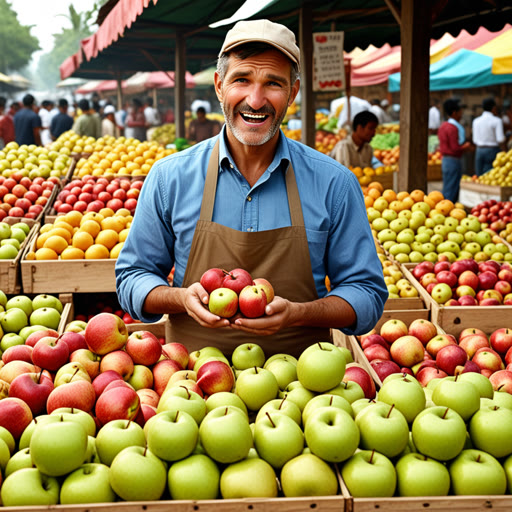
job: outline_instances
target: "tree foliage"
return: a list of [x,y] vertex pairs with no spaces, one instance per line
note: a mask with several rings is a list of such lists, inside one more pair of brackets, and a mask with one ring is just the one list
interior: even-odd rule
[[12,8],[11,4],[6,0],[0,0],[0,72],[7,74],[25,67],[29,62],[34,52],[40,49],[38,39],[30,34],[31,26],[24,26],[19,23],[16,12]]
[[98,10],[98,4],[95,3],[91,10],[80,13],[77,12],[73,5],[69,5],[69,13],[61,15],[69,20],[71,27],[62,29],[61,33],[53,34],[54,40],[54,47],[50,52],[42,55],[38,64],[38,77],[46,89],[53,89],[60,79],[59,67],[65,59],[78,51],[80,47],[80,41],[85,38],[91,35],[93,31],[92,27]]

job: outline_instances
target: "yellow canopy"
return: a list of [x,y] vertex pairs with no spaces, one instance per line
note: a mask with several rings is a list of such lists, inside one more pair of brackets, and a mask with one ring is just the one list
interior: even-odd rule
[[493,58],[492,69],[492,74],[508,74],[512,73],[512,30],[508,30],[508,31],[493,39],[480,47],[475,51]]

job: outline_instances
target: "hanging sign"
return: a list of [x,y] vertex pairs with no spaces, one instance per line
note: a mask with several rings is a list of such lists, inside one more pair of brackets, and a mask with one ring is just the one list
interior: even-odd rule
[[343,89],[345,80],[344,69],[344,59],[343,52],[344,32],[322,32],[313,34],[313,91],[337,91]]

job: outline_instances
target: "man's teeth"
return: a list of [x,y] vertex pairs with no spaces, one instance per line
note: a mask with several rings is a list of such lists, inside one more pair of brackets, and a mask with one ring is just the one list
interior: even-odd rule
[[243,113],[242,115],[247,118],[249,119],[258,120],[258,121],[263,120],[267,117],[267,115],[259,114],[251,114]]

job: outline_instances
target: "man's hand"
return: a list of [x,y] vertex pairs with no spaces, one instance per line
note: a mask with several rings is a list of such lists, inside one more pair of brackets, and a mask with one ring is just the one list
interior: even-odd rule
[[294,303],[280,297],[276,296],[271,303],[266,306],[265,312],[265,316],[253,319],[242,317],[238,317],[230,324],[233,329],[264,336],[274,334],[284,328],[292,325],[294,310]]

